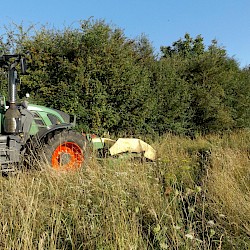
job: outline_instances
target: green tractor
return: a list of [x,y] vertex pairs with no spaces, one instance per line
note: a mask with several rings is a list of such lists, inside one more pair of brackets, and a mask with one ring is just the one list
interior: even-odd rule
[[5,68],[8,73],[8,98],[6,102],[5,97],[0,95],[0,170],[4,172],[15,170],[15,166],[21,166],[31,155],[35,155],[34,160],[41,160],[46,161],[48,165],[57,170],[74,170],[80,168],[86,159],[87,142],[86,137],[74,131],[75,121],[71,122],[69,115],[61,111],[37,105],[28,104],[28,102],[17,103],[17,86],[19,82],[17,72],[17,66],[19,63],[23,75],[26,71],[26,60],[24,56],[18,55],[4,55],[0,57],[0,67]]

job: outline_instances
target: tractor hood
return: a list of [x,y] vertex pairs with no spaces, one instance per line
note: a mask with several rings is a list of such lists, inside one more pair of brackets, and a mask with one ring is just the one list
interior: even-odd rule
[[[43,117],[46,115],[51,121],[54,125],[54,123],[65,123],[70,124],[70,115],[66,114],[66,113],[56,109],[50,108],[43,106],[32,104],[28,104],[28,105],[27,109],[32,112],[32,113],[37,114]],[[56,121],[57,119],[57,122]]]

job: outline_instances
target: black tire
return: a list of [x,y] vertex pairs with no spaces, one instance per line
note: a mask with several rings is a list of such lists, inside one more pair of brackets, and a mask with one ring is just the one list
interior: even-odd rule
[[42,163],[45,163],[53,168],[53,169],[58,170],[66,171],[71,170],[76,170],[80,168],[86,161],[88,156],[87,153],[88,147],[88,143],[85,137],[78,133],[74,131],[70,130],[64,130],[49,136],[46,141],[43,145],[42,151],[40,156],[42,160]]

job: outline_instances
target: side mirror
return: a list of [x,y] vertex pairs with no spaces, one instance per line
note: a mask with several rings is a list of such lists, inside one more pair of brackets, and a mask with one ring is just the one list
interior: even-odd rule
[[21,58],[20,60],[21,70],[22,74],[26,74],[27,69],[26,58]]

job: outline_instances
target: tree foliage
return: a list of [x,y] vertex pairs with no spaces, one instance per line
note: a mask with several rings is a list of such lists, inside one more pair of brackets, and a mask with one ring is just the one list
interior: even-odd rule
[[[62,30],[51,29],[44,27],[35,32],[29,28],[26,32],[21,25],[15,27],[16,32],[8,30],[7,40],[0,36],[1,54],[11,51],[22,52],[29,51],[32,56],[29,62],[29,74],[23,77],[21,89],[19,93],[20,99],[28,92],[31,96],[31,101],[77,115],[79,129],[100,134],[107,132],[122,135],[132,135],[161,134],[169,131],[180,134],[188,134],[214,132],[242,127],[249,127],[250,87],[249,83],[250,77],[249,69],[240,69],[236,59],[228,57],[225,49],[218,46],[215,39],[207,48],[200,34],[194,39],[188,34],[171,45],[161,47],[161,58],[157,57],[152,46],[147,37],[142,36],[137,39],[128,39],[122,30],[107,24],[103,21],[88,20],[79,22],[79,28],[66,28]],[[1,72],[1,80],[5,76]]]
[[[167,58],[177,66],[178,75],[184,81],[190,95],[189,109],[190,111],[190,128],[193,132],[198,131],[204,133],[215,131],[220,131],[243,126],[239,122],[237,116],[241,116],[238,109],[234,104],[234,103],[239,101],[234,95],[240,91],[238,87],[247,83],[246,74],[239,67],[238,63],[232,58],[228,57],[225,49],[218,46],[216,40],[212,41],[211,45],[206,49],[201,36],[197,36],[194,40],[187,33],[184,40],[181,39],[174,43],[173,43],[172,47],[162,47],[163,59]],[[246,106],[250,104],[247,100],[249,95],[249,83],[244,88],[245,90],[243,99],[247,102]],[[245,118],[243,127],[248,124]],[[240,79],[240,75],[246,80]]]

